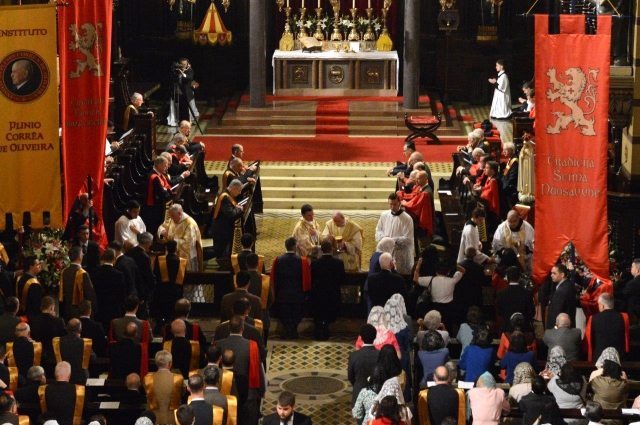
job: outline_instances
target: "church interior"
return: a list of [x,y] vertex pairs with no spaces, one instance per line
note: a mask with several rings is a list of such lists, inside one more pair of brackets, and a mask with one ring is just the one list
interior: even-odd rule
[[[0,163],[12,164],[0,177],[0,283],[0,424],[153,424],[304,425],[391,424],[448,425],[516,423],[629,424],[640,420],[640,43],[639,2],[629,0],[105,0],[0,0],[0,106],[5,140],[0,142]],[[32,45],[41,25],[27,15],[40,7],[51,11],[50,57]],[[45,205],[20,179],[41,173],[53,193]],[[30,120],[47,114],[53,127]],[[607,49],[593,47],[602,35]],[[25,15],[20,24],[8,16]]]

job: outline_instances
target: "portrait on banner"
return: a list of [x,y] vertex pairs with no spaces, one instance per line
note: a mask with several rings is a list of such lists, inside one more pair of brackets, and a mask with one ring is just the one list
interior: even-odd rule
[[0,75],[2,75],[2,80],[0,83],[0,92],[11,101],[19,103],[23,103],[32,101],[40,97],[46,90],[48,86],[50,78],[49,71],[44,59],[34,52],[25,50],[10,53],[0,61]]

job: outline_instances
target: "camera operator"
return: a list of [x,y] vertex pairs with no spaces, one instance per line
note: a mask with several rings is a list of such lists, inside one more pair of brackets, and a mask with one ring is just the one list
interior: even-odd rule
[[182,57],[178,62],[174,63],[171,70],[171,77],[173,84],[172,98],[170,108],[170,114],[168,118],[168,126],[177,126],[178,122],[184,120],[191,121],[198,119],[199,113],[196,107],[194,89],[199,88],[199,83],[194,80],[194,72],[188,59]]

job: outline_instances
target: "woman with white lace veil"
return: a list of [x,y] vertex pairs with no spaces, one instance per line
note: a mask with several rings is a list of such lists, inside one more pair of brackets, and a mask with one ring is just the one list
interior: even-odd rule
[[[389,313],[385,311],[383,307],[375,306],[372,309],[368,317],[367,323],[375,327],[376,329],[376,338],[373,344],[379,351],[383,346],[388,344],[393,346],[397,352],[399,359],[402,355],[398,342],[393,332],[389,329],[390,317]],[[355,345],[356,350],[360,349],[364,343],[359,335]]]
[[389,330],[393,332],[400,348],[401,356],[401,364],[407,378],[407,384],[405,387],[405,397],[410,399],[411,377],[412,377],[409,359],[409,352],[411,345],[411,339],[412,331],[410,327],[411,319],[407,314],[405,303],[404,299],[401,294],[395,293],[385,304],[384,309],[389,315]]

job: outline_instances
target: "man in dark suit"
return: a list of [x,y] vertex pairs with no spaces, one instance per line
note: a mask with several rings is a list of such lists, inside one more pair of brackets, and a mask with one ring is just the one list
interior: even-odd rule
[[221,375],[218,366],[213,365],[209,365],[204,368],[202,372],[205,386],[203,395],[206,402],[212,406],[217,406],[223,409],[224,415],[222,423],[227,424],[228,407],[227,396],[226,396],[220,392],[220,384],[219,384]]
[[[436,385],[429,387],[427,400],[429,419],[431,424],[437,424],[442,423],[443,419],[447,417],[452,417],[458,420],[459,405],[460,401],[464,402],[464,393],[460,390],[455,389],[449,382],[449,370],[444,366],[438,366],[434,372],[434,380]],[[459,394],[459,391],[463,394],[461,398]]]
[[46,365],[53,365],[56,363],[53,351],[52,340],[55,337],[60,337],[65,335],[65,326],[64,321],[56,316],[55,301],[52,297],[44,296],[41,302],[41,312],[30,321],[31,331],[31,335],[33,339],[42,343],[42,362]]
[[233,316],[230,322],[230,334],[227,338],[220,340],[215,343],[224,353],[227,349],[232,351],[235,357],[234,370],[234,376],[238,392],[238,408],[239,416],[238,420],[240,424],[252,424],[257,422],[260,399],[264,393],[264,372],[258,346],[254,341],[248,340],[242,337],[244,322],[239,316]]
[[543,341],[548,348],[550,349],[555,346],[561,346],[564,350],[567,361],[580,360],[580,348],[582,344],[582,339],[581,330],[577,328],[571,328],[572,324],[567,313],[560,313],[556,319],[554,328],[546,330],[543,336]]
[[296,254],[297,240],[290,236],[285,242],[286,253],[276,258],[273,263],[271,270],[271,285],[275,294],[275,305],[278,316],[282,323],[285,329],[285,338],[297,339],[299,337],[297,328],[303,317],[304,310],[304,306],[307,296],[311,289],[311,274],[309,262],[306,258],[302,258]]
[[89,228],[87,225],[81,225],[78,229],[73,245],[74,246],[78,246],[82,249],[83,257],[81,264],[84,269],[91,273],[99,266],[101,254],[99,245],[94,241],[90,239]]
[[[71,375],[70,382],[84,386],[89,375],[88,368],[92,353],[91,347],[92,343],[90,339],[81,339],[81,323],[79,319],[71,319],[67,325],[67,335],[53,339],[52,344],[55,352],[60,353],[56,357],[56,362],[67,361],[71,366]],[[93,354],[94,359],[96,354]]]
[[260,298],[248,292],[248,288],[251,281],[251,277],[249,273],[245,271],[241,271],[236,274],[236,288],[234,291],[223,296],[221,303],[220,311],[221,321],[229,320],[233,315],[233,306],[236,301],[241,298],[246,298],[250,303],[251,307],[250,316],[257,319],[262,320],[262,306]]
[[588,360],[592,361],[599,358],[603,350],[608,347],[614,347],[620,355],[628,351],[629,341],[629,321],[627,316],[614,310],[614,299],[612,294],[604,293],[598,297],[598,305],[599,313],[589,317],[585,331],[585,337],[588,347]]
[[547,393],[545,379],[537,375],[531,384],[532,388],[532,392],[520,399],[519,406],[523,416],[522,424],[527,425],[533,424],[538,422],[541,423],[555,425],[566,425],[563,419],[558,405],[553,395]]
[[137,288],[142,287],[142,278],[140,272],[136,263],[132,257],[123,254],[123,248],[121,243],[117,241],[111,241],[107,247],[113,249],[116,254],[116,259],[114,265],[115,268],[123,273],[125,279],[127,295],[137,295]]
[[152,270],[151,260],[148,254],[153,243],[153,235],[147,231],[138,235],[138,245],[130,250],[126,254],[134,260],[140,273],[140,285],[137,289],[137,295],[140,300],[141,304],[139,316],[143,319],[148,319],[149,315],[148,311],[148,301],[151,297],[156,284],[155,277]]
[[[44,394],[40,397],[40,404],[44,407],[43,412],[56,418],[60,425],[70,425],[80,422],[84,406],[84,397],[78,397],[78,392],[81,386],[77,386],[69,382],[71,373],[71,367],[69,363],[64,361],[57,364],[55,368],[55,381],[46,385],[44,390]],[[76,407],[76,403],[83,403],[82,407],[78,409],[80,414],[78,418],[75,418]]]
[[312,425],[311,418],[305,415],[295,411],[295,395],[288,391],[282,391],[279,396],[276,408],[276,413],[263,417],[263,425],[280,425],[283,423],[289,425],[289,424],[296,425]]
[[[241,237],[240,243],[241,241],[242,250],[237,254],[231,256],[231,263],[234,274],[241,270],[248,271],[249,269],[247,262],[247,259],[249,255],[253,254],[255,240],[254,236],[250,233],[244,233]],[[260,255],[258,257],[260,267],[256,267],[260,272],[264,273],[264,256]]]
[[264,345],[266,345],[268,339],[270,327],[270,310],[274,301],[274,295],[270,280],[270,275],[263,274],[264,262],[262,259],[262,266],[260,266],[260,256],[254,253],[251,253],[246,256],[246,262],[247,270],[250,276],[250,280],[248,292],[260,298],[262,308],[263,334]]
[[35,73],[35,68],[33,63],[27,59],[19,59],[12,63],[10,78],[14,87],[9,87],[10,91],[19,96],[26,96],[35,92],[41,84],[42,77]]
[[[188,320],[192,303],[187,298],[182,298],[176,301],[173,315],[174,319],[180,319],[184,321],[186,328],[186,337],[190,340],[200,342],[201,352],[206,352],[208,345],[204,334],[198,323],[195,323]],[[173,336],[170,323],[164,327],[164,340],[171,340]]]
[[154,298],[153,315],[160,326],[170,320],[174,310],[174,306],[177,300],[182,298],[184,278],[186,271],[188,261],[179,257],[177,254],[178,243],[174,240],[169,240],[166,244],[167,255],[161,255],[156,258],[154,270],[156,278],[157,285]]
[[640,318],[640,258],[638,258],[633,260],[630,271],[633,278],[626,283],[622,291],[623,295],[627,300],[628,312],[633,315],[636,319]]
[[203,377],[198,374],[189,377],[188,380],[187,387],[191,396],[191,400],[188,405],[193,409],[195,417],[195,425],[206,425],[213,424],[213,412],[212,405],[207,402],[204,397],[204,382]]
[[555,285],[555,289],[550,299],[547,311],[546,325],[546,329],[552,329],[555,325],[555,319],[560,313],[564,313],[568,314],[571,321],[572,326],[575,326],[576,312],[576,295],[573,282],[568,279],[568,269],[562,264],[558,264],[551,269],[551,280]]
[[110,378],[117,379],[123,379],[132,373],[141,374],[142,348],[140,343],[135,341],[137,333],[138,327],[136,323],[132,321],[126,324],[124,336],[116,342],[111,343],[109,347],[110,360]]
[[137,326],[137,334],[134,340],[137,342],[150,343],[153,338],[150,325],[148,321],[139,319],[137,315],[140,304],[140,301],[136,295],[128,295],[124,301],[124,306],[125,312],[124,316],[113,319],[110,324],[109,337],[110,341],[116,341],[123,338],[127,324],[133,321]]
[[85,299],[91,301],[95,306],[96,300],[96,295],[89,275],[82,267],[82,263],[83,257],[82,248],[78,246],[72,246],[69,252],[70,265],[62,271],[61,279],[60,298],[59,296],[61,316],[67,321],[78,316],[78,304]]
[[20,301],[19,306],[19,313],[27,315],[30,319],[40,312],[40,302],[44,293],[42,287],[36,276],[41,272],[42,268],[40,261],[34,256],[30,256],[25,259],[24,265],[25,271],[16,284],[16,295]]
[[101,260],[101,265],[97,268],[92,277],[98,305],[96,309],[96,320],[100,322],[106,330],[109,328],[111,320],[121,315],[123,310],[126,293],[126,284],[122,273],[114,268],[115,252],[111,249],[107,248],[103,254]]
[[387,300],[396,293],[405,294],[405,281],[402,276],[393,271],[394,264],[391,254],[384,253],[380,256],[379,263],[382,271],[370,275],[367,280],[368,284],[368,294],[373,306],[384,306]]
[[358,350],[350,353],[348,363],[348,378],[351,383],[353,388],[352,397],[352,406],[354,405],[360,391],[367,386],[368,379],[371,375],[374,367],[377,363],[379,351],[373,345],[376,335],[376,331],[375,327],[369,324],[364,324],[360,330],[360,336],[363,342],[363,346]]
[[[266,351],[261,332],[254,326],[255,320],[248,315],[251,308],[249,301],[245,298],[241,298],[235,302],[233,312],[235,316],[240,316],[244,321],[243,331],[242,336],[247,339],[255,341],[258,345],[262,359],[266,361]],[[214,341],[220,340],[226,338],[230,335],[230,321],[226,321],[221,323],[216,327],[214,335]]]
[[[458,264],[466,271],[455,287],[453,297],[454,306],[453,310],[454,316],[452,322],[457,326],[464,322],[469,308],[474,305],[481,306],[482,302],[482,288],[484,283],[488,281],[484,273],[484,268],[473,260],[477,254],[477,248],[470,246],[465,249],[465,259]],[[455,330],[448,330],[451,332]]]
[[311,278],[312,282],[311,293],[312,309],[315,326],[315,339],[322,340],[328,340],[330,335],[329,325],[335,321],[338,315],[340,307],[340,298],[341,294],[340,289],[344,283],[346,277],[344,264],[342,260],[333,257],[333,243],[326,239],[321,242],[322,257],[311,263]]
[[19,301],[17,297],[8,297],[5,302],[5,312],[0,317],[0,345],[4,345],[8,342],[13,340],[15,335],[15,328],[18,323],[20,323],[20,319],[16,317],[19,307]]
[[[3,392],[0,396],[0,423],[4,425],[8,424],[11,425],[18,425],[22,422],[17,414],[17,408],[16,401],[12,395]],[[28,418],[24,417],[27,419],[27,423],[29,422]]]
[[511,266],[506,271],[506,277],[509,283],[508,287],[497,293],[496,307],[498,316],[502,319],[502,331],[511,331],[510,326],[510,319],[513,314],[517,312],[522,313],[525,319],[525,330],[531,329],[532,321],[535,314],[535,309],[532,294],[520,285],[519,281],[521,275],[519,267],[515,266]]
[[91,318],[92,310],[92,303],[88,300],[83,300],[78,307],[81,325],[82,328],[81,337],[91,339],[93,352],[99,357],[104,357],[106,354],[106,346],[107,342],[106,335],[102,326],[102,324],[96,321]]

